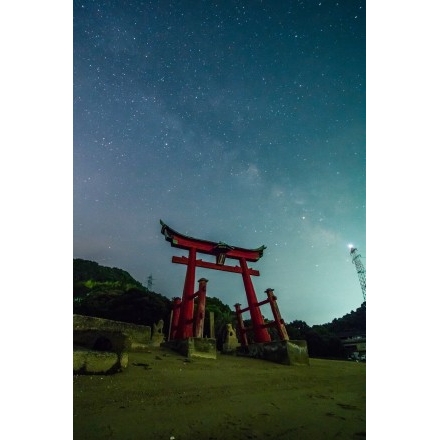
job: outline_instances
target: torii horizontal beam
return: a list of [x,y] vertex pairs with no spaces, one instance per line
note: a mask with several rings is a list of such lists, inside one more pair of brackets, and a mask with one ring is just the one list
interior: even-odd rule
[[254,249],[248,249],[230,246],[222,242],[214,242],[195,238],[184,235],[172,229],[161,220],[160,223],[162,225],[161,232],[165,237],[165,239],[171,243],[171,246],[187,250],[194,249],[198,252],[215,256],[224,255],[225,257],[239,260],[243,258],[247,261],[256,262],[263,256],[264,249],[267,249],[264,245]]
[[[205,268],[218,270],[236,273],[243,273],[243,270],[238,266],[221,265],[219,264],[208,262],[198,259],[195,264],[197,267],[201,267]],[[188,258],[183,256],[182,257],[172,256],[172,262],[175,263],[188,265]],[[251,268],[248,269],[250,275],[256,276],[260,276],[260,272]]]

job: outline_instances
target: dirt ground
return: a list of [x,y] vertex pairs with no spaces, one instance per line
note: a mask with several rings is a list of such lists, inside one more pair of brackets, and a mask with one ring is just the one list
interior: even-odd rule
[[189,363],[183,356],[163,348],[157,348],[148,353],[130,353],[128,367],[123,372],[108,376],[73,376],[73,440],[103,439],[130,440],[230,440],[253,439],[302,439],[306,440],[351,439],[361,439],[366,437],[366,363],[310,359],[310,366],[285,366],[261,360],[218,354],[216,359],[194,359]]

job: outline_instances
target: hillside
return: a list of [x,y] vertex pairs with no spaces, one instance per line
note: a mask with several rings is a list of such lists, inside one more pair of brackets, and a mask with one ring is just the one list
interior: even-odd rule
[[[120,269],[102,266],[95,262],[81,259],[73,259],[73,313],[110,319],[131,323],[150,326],[162,319],[164,320],[164,331],[167,335],[172,304],[171,299],[159,293],[149,290],[136,280],[127,272]],[[214,312],[215,322],[215,331],[220,338],[225,324],[233,320],[233,311],[216,297],[206,297],[206,312]],[[209,331],[209,323],[207,318],[205,334]]]

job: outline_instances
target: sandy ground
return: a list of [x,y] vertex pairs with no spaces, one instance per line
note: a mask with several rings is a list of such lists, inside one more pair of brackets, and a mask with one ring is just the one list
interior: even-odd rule
[[129,367],[121,373],[109,376],[73,376],[73,440],[102,439],[135,440],[171,440],[305,439],[309,440],[348,439],[361,439],[366,437],[366,363],[310,359],[310,366],[285,366],[261,360],[218,354],[217,359],[196,359],[190,362],[178,354],[162,348],[157,348],[148,353],[129,353]]

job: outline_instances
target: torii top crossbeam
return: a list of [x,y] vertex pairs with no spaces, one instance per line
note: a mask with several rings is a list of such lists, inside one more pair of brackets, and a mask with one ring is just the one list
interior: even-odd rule
[[256,249],[247,249],[228,245],[222,242],[218,242],[218,243],[186,236],[172,229],[161,220],[159,221],[162,227],[161,232],[165,237],[166,240],[170,242],[172,247],[175,247],[188,250],[194,248],[197,252],[217,256],[223,254],[228,258],[240,260],[243,257],[246,261],[257,262],[263,255],[264,249],[267,248],[263,245]]

